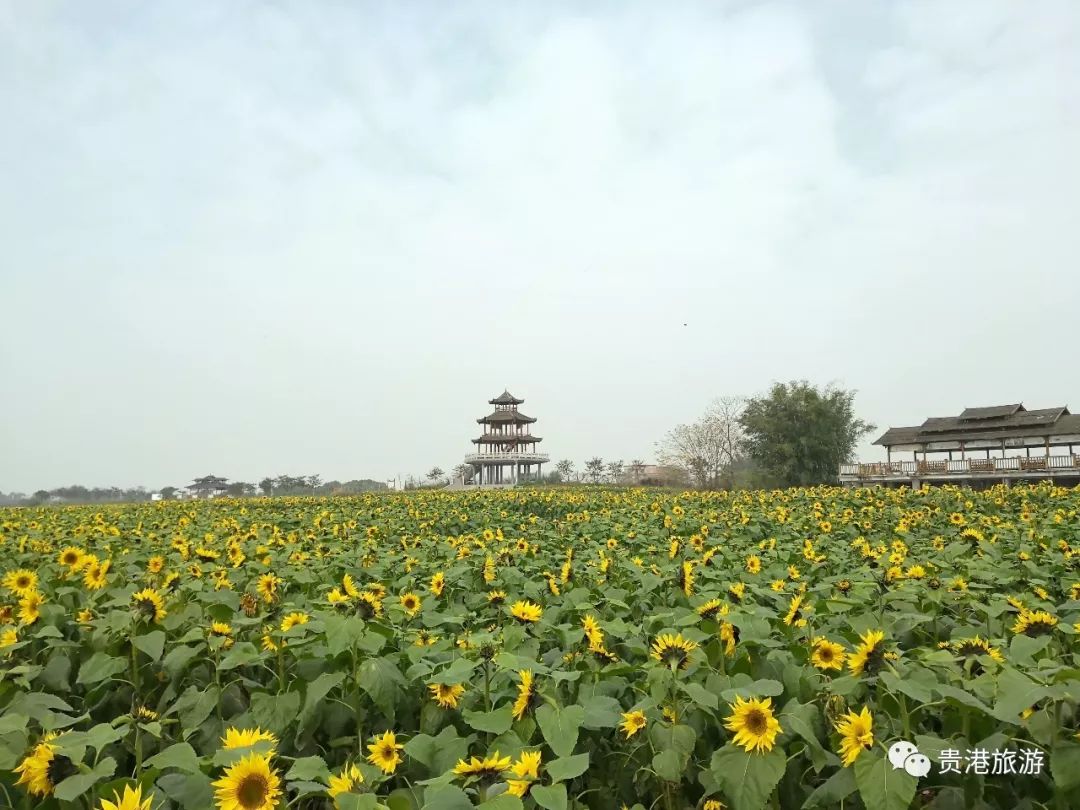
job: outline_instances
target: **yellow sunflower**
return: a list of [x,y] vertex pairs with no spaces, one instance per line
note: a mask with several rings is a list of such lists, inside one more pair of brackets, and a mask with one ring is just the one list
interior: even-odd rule
[[268,731],[263,731],[259,727],[239,729],[234,727],[228,727],[225,732],[225,736],[221,738],[223,749],[234,749],[250,747],[260,742],[266,742],[270,744],[272,751],[277,745],[278,741],[275,735]]
[[647,719],[644,713],[639,710],[622,713],[623,722],[619,726],[624,733],[627,740],[643,729],[647,724]]
[[539,621],[542,616],[543,609],[538,605],[526,600],[521,600],[514,603],[511,608],[511,615],[520,622],[525,623],[534,623]]
[[453,770],[455,775],[461,777],[470,777],[482,779],[491,779],[497,776],[510,767],[512,758],[508,756],[503,757],[497,751],[482,759],[474,756],[467,762],[463,759],[459,759]]
[[270,764],[270,755],[251,754],[226,769],[224,775],[213,783],[218,810],[273,810],[278,807],[278,800],[282,795],[280,778]]
[[1052,633],[1059,619],[1046,611],[1038,610],[1033,611],[1025,609],[1021,611],[1012,628],[1013,633],[1026,635],[1030,637],[1036,637]]
[[823,638],[816,638],[812,645],[811,663],[821,671],[833,670],[842,671],[846,654],[842,645]]
[[408,592],[400,596],[400,603],[409,616],[414,616],[420,611],[422,603],[420,597],[416,594],[412,592]]
[[539,779],[539,768],[541,761],[541,753],[537,751],[523,751],[515,762],[509,768],[515,779],[507,779],[508,791],[512,796],[524,797],[528,792],[533,780]]
[[881,644],[885,638],[882,630],[871,630],[860,636],[861,643],[848,658],[849,669],[853,675],[859,675],[866,674],[872,676],[876,675],[884,664],[885,652]]
[[132,609],[141,620],[160,623],[167,613],[162,596],[156,590],[147,588],[132,594],[131,601]]
[[347,764],[337,775],[331,775],[329,782],[328,794],[335,802],[334,807],[338,808],[336,797],[340,794],[350,792],[363,783],[364,779],[362,772],[353,764]]
[[723,609],[723,604],[720,599],[713,598],[700,605],[695,609],[698,615],[707,619],[712,619]]
[[281,632],[284,633],[296,626],[307,624],[310,618],[305,612],[293,612],[285,616],[282,621],[280,627]]
[[72,546],[67,546],[58,555],[58,562],[73,571],[78,570],[82,565],[84,561],[84,554],[78,547]]
[[12,628],[8,628],[1,632],[0,633],[0,649],[2,649],[13,645],[18,642],[18,635],[16,630]]
[[136,785],[134,790],[125,784],[123,796],[114,791],[114,801],[100,800],[100,810],[152,810],[153,795],[143,799],[141,785]]
[[437,598],[441,596],[445,587],[445,577],[442,571],[434,573],[431,579],[429,589]]
[[386,774],[393,774],[398,766],[403,760],[398,752],[405,747],[397,743],[395,734],[391,731],[387,731],[380,736],[374,737],[375,743],[368,745],[369,755],[366,760],[371,764],[379,768]]
[[112,562],[108,560],[99,563],[96,559],[86,566],[83,578],[83,582],[86,588],[90,590],[99,590],[105,587],[107,583],[107,575]]
[[268,604],[274,603],[278,598],[278,588],[282,580],[273,573],[260,575],[256,587],[257,592],[263,601]]
[[530,707],[534,697],[533,684],[533,673],[529,670],[520,670],[518,674],[521,680],[518,689],[518,694],[513,705],[513,715],[514,719],[519,720],[523,718]]
[[35,623],[40,616],[40,608],[45,600],[43,595],[35,591],[31,591],[22,597],[19,601],[19,618],[21,622],[27,625],[31,625]]
[[737,695],[735,704],[728,704],[733,713],[725,720],[725,728],[736,733],[732,741],[749,753],[771,751],[774,746],[777,735],[783,731],[773,712],[770,698],[761,699],[753,698],[747,701]]
[[38,580],[38,576],[35,572],[25,569],[18,569],[6,573],[3,579],[3,586],[7,589],[22,597],[36,591]]
[[842,717],[837,725],[837,731],[841,734],[840,753],[844,767],[852,765],[862,751],[871,749],[874,743],[872,715],[867,707],[863,707],[860,713],[850,711]]
[[786,626],[806,627],[807,621],[803,614],[802,606],[803,598],[801,595],[795,595],[791,601],[784,622]]
[[464,685],[458,684],[451,685],[445,684],[430,684],[428,688],[436,702],[443,708],[457,708],[459,700],[465,689]]
[[41,740],[13,771],[21,775],[15,785],[24,785],[29,795],[45,797],[51,795],[57,784],[78,772],[77,768],[67,757],[56,754],[55,746],[51,744],[59,735],[54,732],[47,732]]
[[746,560],[746,570],[752,574],[756,574],[760,572],[762,566],[760,558],[755,555],[749,555]]
[[653,658],[684,671],[689,666],[690,654],[698,647],[697,643],[684,638],[680,635],[662,634],[653,642],[651,654]]

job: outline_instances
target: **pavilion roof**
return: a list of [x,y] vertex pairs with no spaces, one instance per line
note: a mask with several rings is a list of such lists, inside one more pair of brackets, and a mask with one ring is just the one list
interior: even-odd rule
[[536,419],[525,415],[515,410],[496,410],[487,416],[477,419],[477,423],[531,423],[536,421]]
[[504,389],[503,393],[493,399],[489,400],[489,404],[498,405],[514,405],[521,404],[525,401],[517,398]]
[[890,428],[873,443],[884,446],[923,444],[929,442],[1016,438],[1080,434],[1080,415],[1072,415],[1066,406],[1026,410],[1022,404],[964,408],[960,415],[952,417],[930,417],[918,426]]

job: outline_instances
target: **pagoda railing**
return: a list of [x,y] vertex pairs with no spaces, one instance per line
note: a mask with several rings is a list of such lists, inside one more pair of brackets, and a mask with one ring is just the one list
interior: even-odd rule
[[465,456],[465,463],[493,462],[510,463],[520,462],[525,463],[546,463],[550,461],[549,455],[545,453],[521,452],[510,451],[506,452],[474,453]]

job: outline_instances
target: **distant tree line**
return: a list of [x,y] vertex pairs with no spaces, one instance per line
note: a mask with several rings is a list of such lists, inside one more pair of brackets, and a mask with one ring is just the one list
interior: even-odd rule
[[275,495],[344,495],[383,490],[387,488],[386,483],[369,479],[323,481],[320,475],[293,476],[281,475],[262,479],[258,485],[242,481],[230,481],[225,478],[211,475],[198,478],[185,487],[165,486],[153,491],[142,486],[131,488],[107,487],[103,488],[74,485],[47,490],[42,489],[30,494],[17,492],[7,493],[0,492],[0,505],[36,505],[52,503],[88,504],[150,501],[154,492],[160,493],[162,499],[172,500],[190,493],[202,498],[209,495],[238,498]]

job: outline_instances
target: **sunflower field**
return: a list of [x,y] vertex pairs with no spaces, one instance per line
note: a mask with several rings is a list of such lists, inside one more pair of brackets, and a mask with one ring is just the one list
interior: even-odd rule
[[1080,491],[1043,484],[979,491],[957,488],[685,492],[579,487],[184,502],[0,510],[0,807],[99,810],[182,810],[547,808],[755,810],[759,808],[1064,808],[1080,806]]

